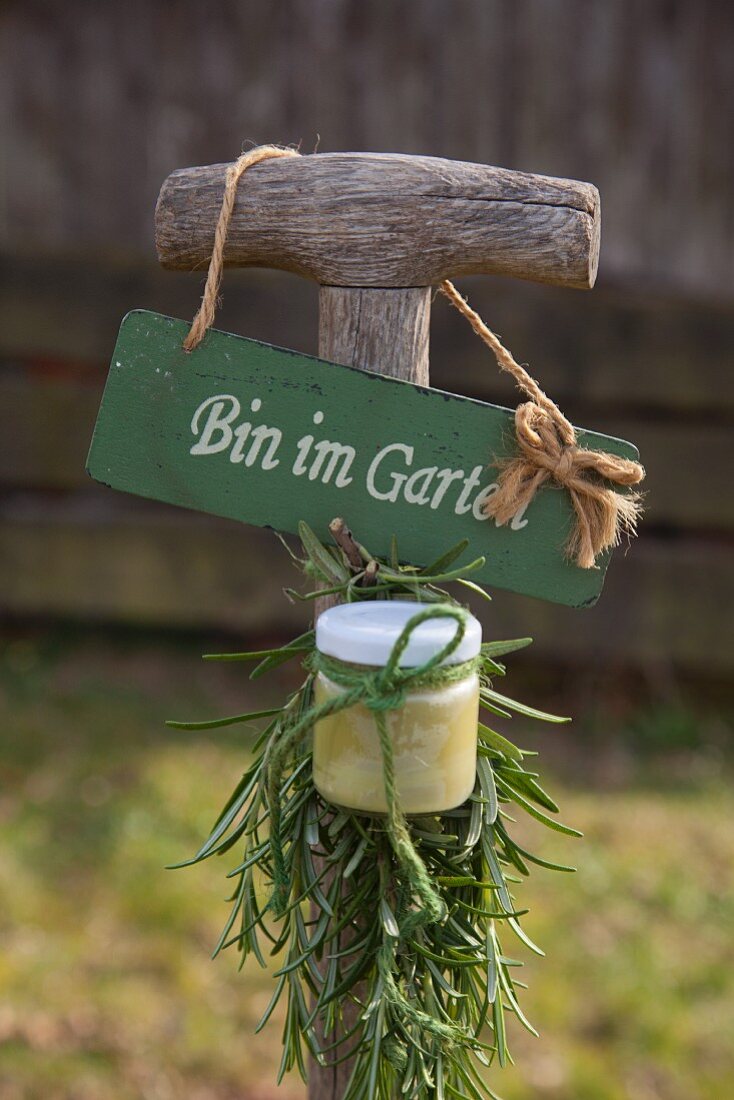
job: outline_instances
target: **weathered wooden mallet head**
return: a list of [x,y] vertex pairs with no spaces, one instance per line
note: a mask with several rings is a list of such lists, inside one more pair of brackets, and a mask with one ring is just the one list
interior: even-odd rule
[[[240,187],[228,229],[224,257],[225,265],[267,267],[291,271],[327,286],[393,288],[432,286],[447,278],[476,274],[496,274],[580,289],[593,287],[598,263],[600,219],[599,193],[591,184],[436,158],[398,154],[334,153],[268,160],[253,166]],[[203,270],[210,259],[227,164],[175,170],[163,184],[156,211],[156,242],[160,263],[168,269]]]

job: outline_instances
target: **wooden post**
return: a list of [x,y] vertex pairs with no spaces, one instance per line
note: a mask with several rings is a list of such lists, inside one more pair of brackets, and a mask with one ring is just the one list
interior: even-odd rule
[[427,286],[401,289],[386,289],[322,286],[320,290],[319,356],[330,361],[365,369],[425,386],[429,385],[429,328],[431,288]]
[[[321,286],[319,301],[319,356],[344,365],[357,367],[426,386],[429,382],[429,330],[431,287],[385,289]],[[344,1094],[353,1066],[351,1058],[331,1067],[320,1067],[312,1058],[309,1070],[308,1100],[336,1100]],[[316,603],[315,617],[333,603],[333,598],[325,597]],[[344,1019],[345,1031],[349,1031],[356,1021],[356,1006],[347,1006],[353,1010],[351,1019]],[[327,1036],[327,1046],[336,1036]]]
[[[228,231],[224,259],[229,265],[273,267],[292,271],[321,283],[319,353],[322,358],[428,386],[430,289],[443,279],[466,274],[495,273],[582,289],[593,286],[598,260],[600,215],[598,191],[591,184],[514,172],[489,166],[397,154],[335,153],[265,161],[250,169],[238,193]],[[160,263],[171,269],[201,269],[210,257],[227,164],[177,170],[164,182],[156,210],[156,241]],[[352,1066],[347,1061],[332,1069],[311,1065],[309,1100],[336,1100],[343,1095]]]

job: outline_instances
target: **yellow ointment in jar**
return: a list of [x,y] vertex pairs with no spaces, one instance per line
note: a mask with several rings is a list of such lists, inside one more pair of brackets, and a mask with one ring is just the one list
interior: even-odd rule
[[[481,647],[481,626],[477,619],[466,613],[462,640],[438,667],[451,666],[452,675],[439,684],[424,687],[408,683],[403,705],[384,712],[394,757],[396,786],[401,810],[408,815],[436,813],[458,806],[466,800],[474,788],[476,773],[479,682],[475,662]],[[319,719],[314,725],[313,774],[315,786],[327,801],[352,810],[377,814],[387,812],[382,751],[374,712],[362,702]],[[427,611],[429,606],[407,601],[371,601],[337,606],[324,612],[316,623],[316,647],[320,654],[353,670],[372,672],[387,665],[398,639],[417,612]],[[411,632],[398,664],[400,669],[417,669],[441,653],[458,632],[456,619],[436,617],[421,621]],[[316,675],[314,691],[317,706],[346,690],[321,670]]]

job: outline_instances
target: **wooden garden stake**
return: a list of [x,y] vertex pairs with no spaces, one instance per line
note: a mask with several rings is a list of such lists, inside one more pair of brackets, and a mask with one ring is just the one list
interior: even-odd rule
[[[337,153],[264,160],[252,167],[234,199],[223,252],[224,265],[272,267],[291,271],[320,282],[319,354],[323,359],[427,386],[430,306],[433,288],[443,280],[469,274],[498,274],[582,289],[594,286],[598,259],[600,215],[598,190],[590,184],[426,157],[364,153]],[[227,165],[176,170],[164,183],[156,210],[156,239],[160,263],[169,269],[202,269],[211,256]],[[350,1072],[349,1061],[334,1068],[312,1066],[309,1090],[312,1100],[341,1097]],[[341,528],[333,534],[349,556]]]

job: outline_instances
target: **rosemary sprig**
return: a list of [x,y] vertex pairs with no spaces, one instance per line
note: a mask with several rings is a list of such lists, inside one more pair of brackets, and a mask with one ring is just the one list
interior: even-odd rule
[[[295,1068],[305,1080],[308,1055],[324,1066],[352,1059],[352,1070],[343,1100],[391,1100],[392,1096],[481,1099],[494,1095],[483,1080],[482,1067],[509,1062],[505,1016],[511,1012],[528,1031],[537,1034],[519,1006],[520,983],[512,973],[521,963],[505,954],[499,932],[503,927],[531,951],[543,954],[523,930],[513,888],[529,874],[529,864],[567,872],[574,869],[537,857],[511,838],[505,806],[514,805],[549,827],[570,835],[582,835],[555,819],[558,807],[524,763],[529,753],[481,722],[476,787],[466,804],[446,813],[409,819],[410,837],[443,903],[443,916],[431,922],[415,920],[415,903],[400,876],[383,817],[349,813],[326,804],[312,785],[310,745],[305,740],[293,744],[279,793],[280,830],[290,887],[283,918],[276,921],[269,910],[274,861],[268,834],[268,770],[270,745],[312,706],[312,674],[281,707],[206,723],[170,723],[180,728],[215,727],[267,717],[271,719],[255,745],[252,760],[196,856],[177,866],[190,865],[243,844],[242,858],[228,876],[234,882],[230,913],[214,952],[236,945],[242,964],[251,954],[265,967],[269,957],[278,959],[273,996],[256,1030],[263,1029],[281,998],[286,999],[283,1048],[278,1080]],[[342,528],[335,547],[326,547],[304,523],[300,527],[305,559],[296,559],[315,586],[305,594],[288,591],[293,598],[309,600],[335,593],[345,602],[378,597],[459,603],[441,586],[454,580],[478,587],[465,576],[481,566],[481,560],[456,567],[467,544],[459,543],[426,569],[400,565],[395,542],[389,560],[375,559],[357,543],[350,554]],[[508,718],[514,713],[549,722],[566,721],[512,700],[493,689],[493,680],[506,672],[497,659],[529,644],[527,638],[482,645],[481,704],[488,713]],[[206,655],[209,660],[256,661],[251,678],[314,650],[312,630],[282,647],[249,653]]]

